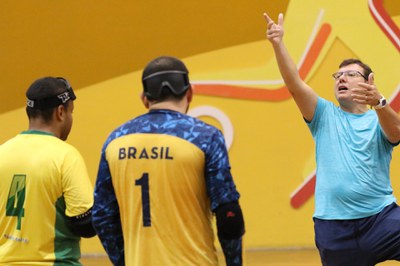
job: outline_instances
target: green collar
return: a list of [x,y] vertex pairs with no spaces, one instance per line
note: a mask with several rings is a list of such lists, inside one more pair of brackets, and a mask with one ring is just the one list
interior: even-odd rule
[[47,132],[36,130],[29,130],[21,132],[21,134],[34,134],[43,135],[47,135],[54,136],[54,134]]

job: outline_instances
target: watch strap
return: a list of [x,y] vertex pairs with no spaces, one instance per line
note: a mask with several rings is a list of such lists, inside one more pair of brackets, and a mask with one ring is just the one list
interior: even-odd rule
[[374,106],[374,110],[375,108],[376,110],[384,108],[387,104],[387,100],[386,99],[382,94],[378,104]]

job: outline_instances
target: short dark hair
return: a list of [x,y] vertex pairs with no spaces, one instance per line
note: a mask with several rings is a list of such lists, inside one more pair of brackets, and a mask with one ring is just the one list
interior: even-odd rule
[[[29,87],[26,93],[27,101],[26,112],[29,119],[34,118],[42,118],[45,122],[49,122],[56,107],[62,104],[67,110],[70,100],[74,100],[76,98],[67,80],[63,78],[59,77],[44,77],[34,81]],[[55,105],[53,100],[48,107],[44,106],[39,108],[35,108],[31,106],[31,102],[41,102],[45,101],[49,99],[53,99],[65,92],[71,93],[72,97],[65,102],[60,100],[58,105],[56,100]]]
[[188,88],[190,88],[190,84],[188,76],[189,71],[183,62],[176,57],[168,56],[160,56],[149,62],[143,71],[142,77],[143,89],[145,96],[152,101],[162,101],[170,99],[174,99],[179,100],[183,98]]
[[361,61],[361,60],[353,58],[349,58],[351,59],[347,59],[343,60],[339,66],[339,68],[349,65],[354,64],[356,64],[362,67],[363,68],[364,76],[368,78],[369,74],[372,73],[372,69],[366,64]]

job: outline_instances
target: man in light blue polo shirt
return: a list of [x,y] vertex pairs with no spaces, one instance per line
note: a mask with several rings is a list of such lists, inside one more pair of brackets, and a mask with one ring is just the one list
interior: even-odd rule
[[400,209],[393,194],[390,180],[389,171],[393,148],[400,143],[400,119],[396,112],[388,105],[385,98],[378,90],[374,82],[374,75],[370,67],[357,59],[346,59],[339,66],[339,70],[332,75],[335,81],[334,90],[339,107],[320,97],[300,77],[296,67],[283,42],[283,15],[280,13],[277,24],[265,13],[267,24],[267,39],[271,42],[282,77],[304,118],[316,143],[317,177],[316,185],[314,223],[316,244],[319,250],[323,265],[344,265],[370,266],[386,260],[400,260]]

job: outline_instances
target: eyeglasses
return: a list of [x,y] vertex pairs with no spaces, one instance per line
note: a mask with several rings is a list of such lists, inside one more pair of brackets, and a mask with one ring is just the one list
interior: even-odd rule
[[359,76],[363,77],[366,81],[367,79],[361,72],[354,70],[349,70],[347,71],[343,71],[337,72],[332,74],[332,77],[336,80],[338,80],[343,74],[345,77],[354,78],[358,76]]

